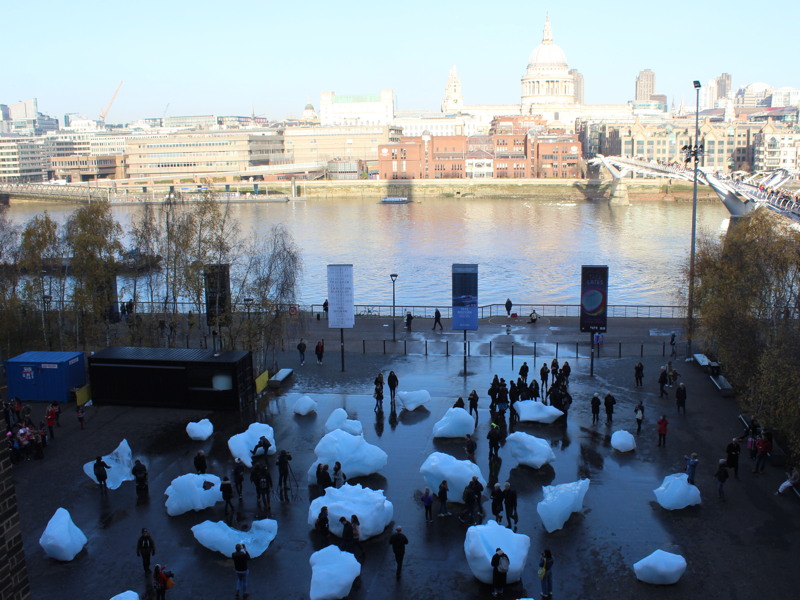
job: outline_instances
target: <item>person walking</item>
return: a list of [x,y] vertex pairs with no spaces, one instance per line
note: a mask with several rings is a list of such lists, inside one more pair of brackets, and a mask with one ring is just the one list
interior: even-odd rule
[[207,470],[207,460],[204,451],[200,450],[196,455],[193,460],[194,466],[197,474],[206,474]]
[[303,366],[305,361],[305,353],[307,347],[305,341],[301,338],[297,346],[297,349],[299,353],[300,362],[300,366]]
[[389,374],[387,378],[387,384],[389,388],[390,392],[390,400],[393,405],[396,398],[396,392],[399,382],[397,377],[393,369]]
[[153,585],[155,593],[155,600],[165,600],[166,595],[166,591],[174,585],[174,573],[168,570],[166,565],[162,565],[156,564],[153,573]]
[[339,520],[342,526],[341,547],[341,551],[353,553],[353,543],[354,537],[352,524],[346,517],[342,516]]
[[137,458],[131,472],[134,478],[137,494],[146,494],[148,491],[148,474],[146,466]]
[[686,466],[685,471],[687,475],[687,482],[692,485],[696,484],[695,483],[696,468],[699,461],[697,453],[692,453],[688,456],[684,456]]
[[772,444],[771,435],[764,431],[755,443],[756,451],[756,460],[753,473],[763,473],[765,468],[766,459],[772,450]]
[[510,483],[506,481],[503,491],[503,497],[506,516],[508,523],[507,527],[516,532],[518,523],[517,502],[517,493],[515,489],[513,489]]
[[668,381],[668,375],[665,367],[662,366],[659,374],[658,381],[659,386],[660,390],[659,398],[664,397],[668,395],[666,388]]
[[673,332],[671,335],[669,345],[670,343],[671,350],[670,357],[673,359],[677,359],[677,345],[676,334]]
[[477,444],[470,434],[467,434],[466,437],[465,450],[467,455],[467,459],[473,462],[475,461],[475,453],[477,448]]
[[529,372],[529,368],[527,364],[527,362],[523,362],[523,364],[520,368],[518,373],[520,378],[521,378],[523,383],[527,384],[527,380]]
[[437,323],[440,328],[440,332],[441,330],[442,332],[443,328],[441,321],[441,314],[438,308],[435,309],[434,318],[434,322],[432,330],[436,331],[435,330],[437,325]]
[[266,465],[258,463],[253,470],[251,474],[251,481],[254,485],[257,496],[257,504],[262,505],[268,510],[271,510],[270,499],[270,493],[272,486],[272,482],[271,475]]
[[439,511],[438,516],[442,517],[451,515],[452,513],[448,511],[447,507],[448,497],[448,493],[449,489],[447,481],[443,480],[439,486],[437,495],[439,503]]
[[406,329],[410,332],[412,329],[412,322],[414,318],[414,317],[410,311],[407,311],[405,318],[405,325]]
[[545,362],[540,369],[541,389],[542,394],[543,398],[547,388],[547,383],[550,372],[550,370]]
[[220,485],[220,490],[224,504],[224,514],[227,515],[229,506],[232,513],[236,513],[232,503],[233,493],[233,487],[228,476],[224,476],[222,481]]
[[433,523],[432,512],[433,496],[431,493],[430,488],[426,487],[421,497],[421,501],[424,508],[425,517],[426,523]]
[[285,490],[289,488],[289,478],[290,462],[292,459],[292,455],[285,450],[281,450],[277,459],[278,475],[278,486],[280,490]]
[[107,485],[107,469],[112,468],[104,462],[102,456],[97,456],[93,467],[93,471],[100,487],[101,493],[107,493],[108,490]]
[[592,398],[590,403],[591,407],[592,419],[592,425],[599,423],[599,418],[601,403],[598,393],[595,393]]
[[155,555],[156,549],[155,543],[146,528],[142,528],[140,537],[137,542],[136,551],[137,556],[141,558],[143,567],[145,574],[150,574],[150,564],[151,556]]
[[323,304],[323,308],[324,316],[327,321],[328,318],[329,306],[329,302],[327,298]]
[[542,594],[542,599],[548,599],[552,598],[553,580],[552,570],[554,561],[551,551],[549,549],[545,549],[541,554],[539,566]]
[[501,446],[502,433],[496,423],[492,422],[488,434],[487,432],[487,437],[489,448],[489,457],[496,456],[499,454],[500,444]]
[[714,475],[715,479],[717,480],[717,484],[718,494],[720,501],[725,501],[724,489],[724,485],[727,480],[729,476],[725,459],[720,459],[718,462],[718,466],[717,470]]
[[237,492],[239,500],[242,500],[243,483],[244,479],[245,471],[245,467],[241,459],[237,457],[234,464],[233,471],[233,483]]
[[738,438],[733,438],[726,448],[726,453],[727,457],[725,462],[727,467],[733,470],[735,480],[739,480],[738,474],[739,458],[741,451],[741,447]]
[[493,570],[492,575],[492,596],[495,597],[503,594],[507,579],[507,574],[510,567],[510,561],[507,555],[503,552],[501,548],[496,548],[496,551],[491,560],[491,565]]
[[787,479],[781,484],[774,494],[775,495],[781,495],[788,489],[797,487],[800,483],[800,471],[797,467],[793,467],[790,472],[786,473]]
[[685,417],[686,411],[686,402],[687,394],[685,385],[682,381],[679,385],[675,392],[678,415],[682,411]]
[[236,577],[236,590],[235,597],[240,599],[240,592],[242,598],[247,598],[248,594],[247,590],[249,570],[248,566],[248,562],[251,558],[245,544],[242,543],[235,546],[235,551],[232,555]]
[[616,403],[615,397],[608,391],[604,399],[605,413],[606,411],[607,419],[606,425],[611,425],[613,422],[613,418],[614,406]]
[[669,422],[667,419],[666,415],[662,415],[660,419],[657,421],[658,443],[658,447],[666,447],[666,440],[667,430]]
[[382,410],[384,394],[384,381],[382,372],[379,372],[376,377],[374,381],[374,391],[373,395],[375,402],[374,412],[378,412]]
[[499,483],[495,483],[490,496],[491,500],[491,511],[497,523],[502,523],[503,518],[502,514],[504,503],[504,493]]
[[634,413],[637,424],[637,435],[640,435],[644,414],[644,409],[643,405],[641,401],[639,401],[634,409]]
[[324,342],[320,339],[315,346],[315,353],[318,364],[322,364],[323,360],[324,350]]
[[643,387],[644,370],[644,366],[641,361],[637,362],[634,367],[635,387]]
[[504,305],[507,312],[507,316],[509,317],[511,316],[511,312],[513,305],[512,301],[508,297]]
[[389,543],[392,547],[396,562],[396,578],[400,580],[405,552],[405,548],[409,542],[407,537],[402,532],[402,527],[397,526],[394,533],[389,537]]
[[478,395],[475,389],[473,389],[468,396],[468,400],[469,414],[474,415],[477,425],[478,415],[478,406],[479,400]]

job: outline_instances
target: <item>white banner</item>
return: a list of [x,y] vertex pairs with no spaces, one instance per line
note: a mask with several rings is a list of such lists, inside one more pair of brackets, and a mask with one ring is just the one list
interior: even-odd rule
[[329,328],[354,328],[354,299],[353,264],[334,264],[327,267],[328,303],[329,301],[328,320]]

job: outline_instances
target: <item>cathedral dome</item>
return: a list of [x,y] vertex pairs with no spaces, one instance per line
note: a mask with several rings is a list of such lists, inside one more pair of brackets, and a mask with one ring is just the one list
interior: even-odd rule
[[562,49],[552,41],[552,33],[549,18],[546,18],[542,42],[531,54],[528,62],[530,66],[538,66],[553,65],[566,66],[568,65],[566,56]]

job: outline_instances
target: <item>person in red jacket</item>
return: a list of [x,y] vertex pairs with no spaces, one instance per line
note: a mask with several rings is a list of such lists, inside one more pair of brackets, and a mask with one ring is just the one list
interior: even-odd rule
[[666,440],[667,430],[669,422],[666,417],[666,415],[662,415],[660,419],[657,421],[658,441],[658,447],[666,447]]
[[772,450],[772,446],[771,435],[768,433],[764,433],[755,441],[756,455],[756,461],[755,466],[752,472],[755,473],[763,473],[765,466],[767,456]]
[[50,439],[54,439],[54,427],[56,423],[57,413],[58,410],[55,401],[49,405],[49,406],[45,414],[45,421],[49,431]]

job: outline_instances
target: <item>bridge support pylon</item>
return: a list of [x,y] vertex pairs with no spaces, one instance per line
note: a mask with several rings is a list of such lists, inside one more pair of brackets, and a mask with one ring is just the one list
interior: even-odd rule
[[627,186],[623,178],[619,177],[614,177],[611,186],[611,192],[609,202],[610,206],[629,206],[630,204]]

